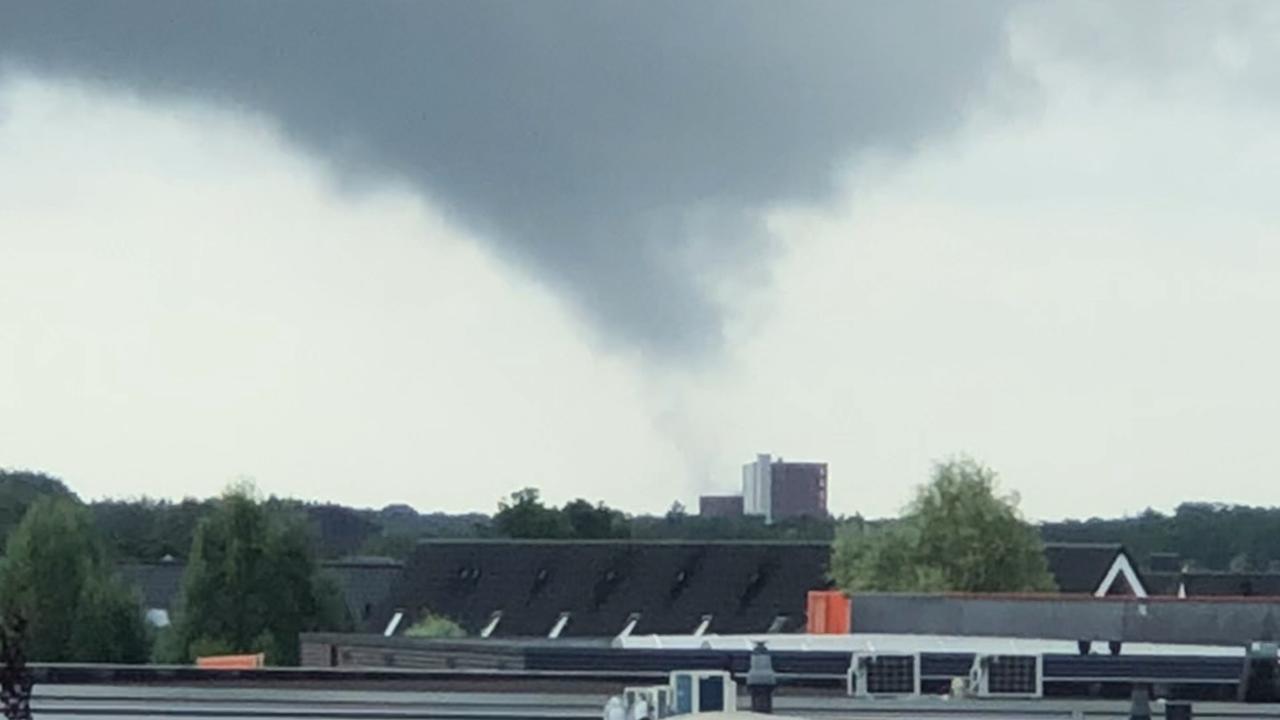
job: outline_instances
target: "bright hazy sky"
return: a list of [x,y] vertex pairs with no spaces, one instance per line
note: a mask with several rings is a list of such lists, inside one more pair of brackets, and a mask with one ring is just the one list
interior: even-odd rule
[[[581,496],[640,512],[739,488],[740,466],[758,452],[830,463],[832,511],[882,516],[899,510],[935,460],[965,452],[993,466],[1032,518],[1117,514],[1201,499],[1274,505],[1280,465],[1280,189],[1280,5],[1269,3],[975,3],[955,18],[952,4],[701,3],[689,5],[514,3],[465,12],[450,4],[269,4],[278,17],[246,21],[256,5],[216,4],[212,17],[182,17],[187,4],[91,3],[118,24],[2,1],[0,29],[0,466],[49,471],[86,497],[207,495],[246,475],[267,492],[367,506],[406,501],[422,510],[490,510],[505,493],[533,484],[554,502]],[[210,43],[192,52],[183,32]]]

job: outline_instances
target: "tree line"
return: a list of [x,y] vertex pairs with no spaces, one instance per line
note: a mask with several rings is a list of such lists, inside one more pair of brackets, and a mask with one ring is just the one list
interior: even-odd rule
[[[520,490],[500,502],[495,513],[421,513],[406,504],[392,505],[379,509],[358,509],[335,504],[272,498],[263,501],[274,511],[297,516],[311,529],[315,555],[323,560],[367,554],[405,559],[420,538],[507,537],[681,539],[770,539],[831,540],[841,522],[877,525],[858,516],[842,519],[802,519],[766,525],[761,518],[705,518],[688,512],[677,502],[663,515],[630,515],[599,502],[576,499],[557,507],[545,504],[536,489]],[[1122,542],[1140,562],[1156,551],[1176,553],[1192,568],[1216,570],[1280,570],[1280,509],[1208,503],[1184,503],[1168,514],[1150,510],[1136,516],[1048,522],[1037,526],[1045,542]],[[192,546],[196,526],[217,502],[213,499],[186,499],[181,501],[112,499],[87,503],[88,510],[113,558],[154,562],[167,556],[184,559]],[[46,495],[75,496],[60,480],[38,473],[0,470],[0,538],[7,537],[36,498]]]
[[33,486],[48,492],[30,494],[29,503],[7,537],[0,573],[0,611],[7,627],[18,617],[24,626],[24,649],[29,660],[45,662],[188,663],[200,655],[232,653],[263,653],[270,664],[292,665],[298,662],[300,632],[350,629],[351,623],[337,586],[319,571],[309,527],[301,517],[258,498],[249,486],[237,486],[211,502],[194,525],[176,613],[168,627],[153,628],[145,621],[138,589],[126,585],[117,572],[116,556],[89,508],[54,479],[39,478]]
[[[486,537],[585,539],[618,538],[657,539],[788,539],[831,540],[835,523],[829,519],[800,519],[766,525],[761,517],[707,518],[686,512],[683,506],[675,502],[667,513],[657,516],[628,514],[599,502],[576,499],[559,506],[546,506],[537,489],[526,488],[500,501],[495,513],[422,513],[403,503],[378,509],[358,509],[330,503],[317,503],[272,497],[262,501],[270,511],[299,518],[309,527],[318,559],[334,559],[362,555],[404,559],[420,539]],[[157,500],[144,498],[102,500],[84,504],[112,556],[119,560],[156,561],[168,558],[186,559],[200,521],[220,502],[216,499]],[[0,538],[7,537],[36,499],[48,495],[77,498],[60,480],[39,473],[0,470]]]
[[1043,524],[1040,529],[1044,540],[1054,542],[1121,542],[1137,558],[1144,560],[1154,553],[1175,553],[1190,569],[1248,571],[1280,571],[1280,508],[1197,502],[1180,504],[1169,514],[1149,509],[1134,517],[1073,520]]
[[545,504],[537,488],[524,488],[499,502],[498,509],[484,532],[486,536],[532,539],[592,540],[605,539],[675,539],[696,540],[741,539],[809,540],[828,541],[833,539],[837,522],[830,518],[798,518],[766,524],[762,517],[705,517],[689,514],[678,501],[662,516],[632,516],[601,502],[592,503],[581,498],[570,501],[559,507]]

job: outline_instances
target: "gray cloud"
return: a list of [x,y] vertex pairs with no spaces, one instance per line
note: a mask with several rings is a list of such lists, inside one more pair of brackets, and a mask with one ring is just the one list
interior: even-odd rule
[[[719,341],[720,311],[697,279],[707,262],[751,263],[764,252],[743,216],[772,201],[822,198],[835,165],[861,147],[903,148],[955,124],[968,99],[1005,60],[1005,7],[995,3],[711,1],[689,2],[255,2],[0,2],[0,60],[11,66],[123,86],[148,95],[206,98],[269,114],[301,145],[334,161],[343,171],[403,177],[441,201],[463,222],[558,289],[607,337],[667,358],[713,351]],[[687,253],[688,219],[694,214],[733,218]]]
[[1135,78],[1153,90],[1185,93],[1198,81],[1197,91],[1211,91],[1256,99],[1275,98],[1280,87],[1280,45],[1274,40],[1280,36],[1280,5],[1262,0],[1221,0],[1212,4],[1187,0],[1130,0],[1121,4],[1104,0],[1080,0],[1069,3],[1024,4],[1013,15],[1014,32],[1036,47],[1035,54],[1040,60],[1067,62],[1087,71]]

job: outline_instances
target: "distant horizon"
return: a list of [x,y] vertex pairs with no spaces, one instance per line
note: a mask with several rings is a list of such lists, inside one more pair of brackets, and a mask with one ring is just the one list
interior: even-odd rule
[[[495,499],[490,509],[427,509],[409,502],[394,501],[378,505],[356,504],[321,498],[270,493],[250,477],[227,482],[226,488],[230,488],[237,482],[248,479],[265,498],[299,501],[310,504],[339,506],[358,511],[380,512],[392,507],[405,506],[422,515],[442,515],[455,516],[478,515],[490,517],[497,511],[499,502],[508,499],[510,494],[526,487],[533,487],[541,492],[546,489],[537,485],[514,488],[507,494]],[[1173,516],[1180,505],[1198,505],[1269,510],[1280,510],[1280,505],[1255,505],[1222,501],[1186,500],[1168,509],[1146,508],[1137,512],[1109,515],[1071,516],[1038,518],[1023,514],[1024,518],[1035,524],[1079,522],[1084,523],[1093,520],[1120,520],[1138,518],[1151,509],[1164,516]],[[121,502],[165,502],[176,504],[186,501],[202,502],[214,499],[221,495],[222,491],[206,495],[166,496],[130,495],[86,497],[77,491],[74,484],[55,474],[36,469],[0,466],[0,473],[31,473],[58,480],[85,502],[94,503]],[[560,507],[575,500],[585,500],[593,504],[602,502],[609,507],[634,517],[661,517],[667,512],[633,512],[622,506],[612,504],[607,499],[582,496],[572,497],[556,502],[549,501],[544,494],[541,499],[549,506]],[[697,496],[689,502],[674,498],[668,505],[678,501],[684,505],[688,515],[697,516]],[[837,523],[859,516],[857,512],[845,514],[830,514],[829,518]],[[898,514],[860,517],[865,520],[876,521],[894,519]],[[725,492],[716,495],[737,495],[741,493]]]

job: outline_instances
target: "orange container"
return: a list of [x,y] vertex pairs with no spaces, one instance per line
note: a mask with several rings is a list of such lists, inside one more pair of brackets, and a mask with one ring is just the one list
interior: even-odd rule
[[207,656],[196,658],[196,667],[212,669],[245,669],[260,668],[264,666],[264,654]]
[[807,599],[807,632],[811,634],[849,634],[851,625],[851,602],[849,596],[840,591],[809,591]]

